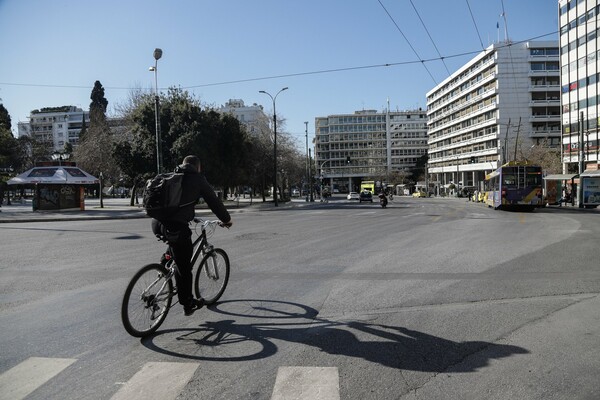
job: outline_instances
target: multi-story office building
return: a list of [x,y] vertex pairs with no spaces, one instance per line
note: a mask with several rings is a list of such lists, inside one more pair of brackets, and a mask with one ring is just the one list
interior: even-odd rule
[[490,46],[433,89],[427,93],[429,172],[434,180],[448,187],[452,182],[464,186],[479,186],[487,174],[505,162],[525,157],[532,146],[539,145],[559,147],[560,143],[560,91],[559,50],[557,41],[531,41],[520,43],[497,43]]
[[76,146],[79,140],[79,135],[84,123],[89,127],[89,112],[74,106],[64,106],[62,107],[48,107],[31,111],[29,121],[27,122],[18,122],[18,132],[19,136],[31,136],[40,142],[44,143],[54,151],[62,151],[66,143]]
[[598,39],[600,23],[598,16],[600,12],[600,6],[598,0],[559,0],[561,82],[562,94],[562,143],[564,172],[577,173],[588,168],[597,170],[600,150],[598,127],[600,123],[599,103],[598,98],[600,93],[598,89],[600,48],[598,44]]
[[375,110],[364,110],[349,114],[340,114],[315,118],[315,163],[317,171],[325,180],[325,184],[343,191],[357,190],[362,180],[373,180],[388,183],[401,183],[402,176],[408,174],[409,169],[415,166],[419,158],[426,154],[427,150],[426,116],[423,110],[378,112]]

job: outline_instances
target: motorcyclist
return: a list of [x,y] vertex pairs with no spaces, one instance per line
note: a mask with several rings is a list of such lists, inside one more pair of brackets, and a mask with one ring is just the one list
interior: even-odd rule
[[382,190],[378,195],[378,196],[380,200],[380,205],[384,208],[387,206],[388,200],[384,192]]

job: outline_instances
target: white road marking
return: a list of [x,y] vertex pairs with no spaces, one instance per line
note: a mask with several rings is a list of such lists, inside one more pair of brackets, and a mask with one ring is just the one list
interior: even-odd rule
[[339,376],[337,367],[279,367],[272,395],[271,400],[340,400],[339,387]]
[[144,365],[141,370],[134,375],[110,400],[138,400],[159,399],[163,400],[176,399],[179,394],[191,379],[199,365],[198,363],[149,362]]
[[31,357],[0,375],[0,400],[19,400],[24,398],[76,361],[75,359],[49,358]]

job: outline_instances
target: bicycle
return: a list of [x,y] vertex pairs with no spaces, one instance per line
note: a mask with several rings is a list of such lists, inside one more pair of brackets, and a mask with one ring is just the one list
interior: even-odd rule
[[[141,268],[133,277],[126,288],[122,302],[121,313],[122,322],[127,332],[134,337],[145,337],[155,332],[164,321],[171,307],[176,303],[172,304],[172,299],[178,293],[173,280],[176,271],[176,267],[170,248],[162,255],[160,263],[149,264]],[[193,231],[198,235],[193,243],[194,249],[191,263],[193,272],[198,260],[200,260],[194,279],[194,290],[197,298],[203,297],[206,305],[211,305],[217,302],[224,292],[227,285],[230,273],[230,262],[227,254],[222,248],[216,248],[208,242],[208,237],[212,236],[217,225],[222,226],[220,220],[203,220],[196,218],[192,220],[195,224]],[[165,237],[158,240],[166,241]]]

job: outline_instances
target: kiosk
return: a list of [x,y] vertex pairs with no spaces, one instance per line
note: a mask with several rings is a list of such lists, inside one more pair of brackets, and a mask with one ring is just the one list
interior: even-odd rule
[[41,165],[30,169],[8,181],[8,185],[15,185],[23,187],[29,187],[34,189],[33,211],[42,210],[62,210],[75,209],[84,210],[84,187],[92,185],[96,185],[100,182],[98,179],[77,167],[74,163],[63,163],[61,164],[50,163],[47,165]]

